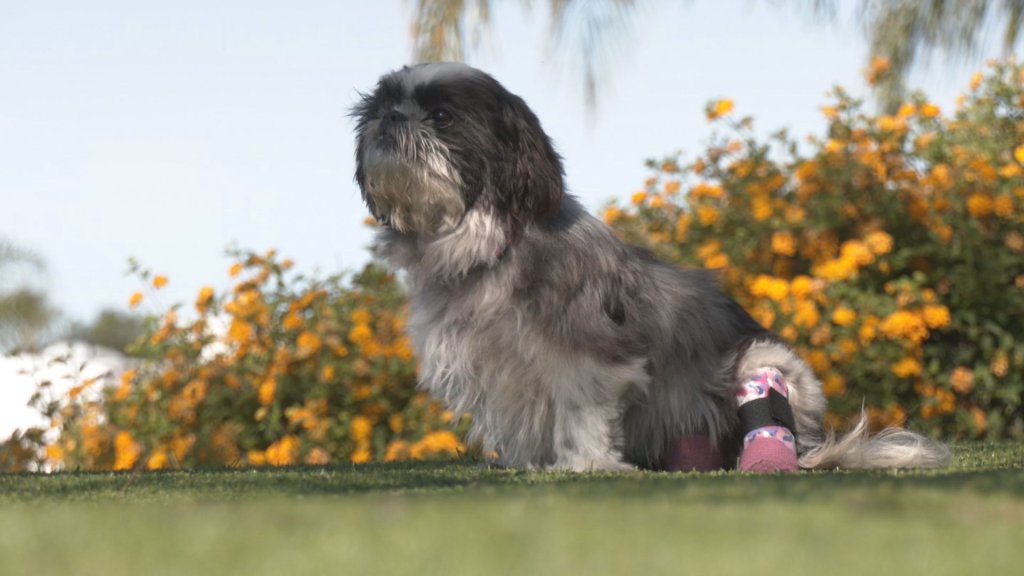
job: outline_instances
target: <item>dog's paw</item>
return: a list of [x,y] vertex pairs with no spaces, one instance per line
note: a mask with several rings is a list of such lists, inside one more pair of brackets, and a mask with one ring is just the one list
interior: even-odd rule
[[626,472],[636,470],[636,467],[620,460],[608,458],[597,459],[580,456],[560,457],[550,468],[554,470],[562,470],[576,472]]

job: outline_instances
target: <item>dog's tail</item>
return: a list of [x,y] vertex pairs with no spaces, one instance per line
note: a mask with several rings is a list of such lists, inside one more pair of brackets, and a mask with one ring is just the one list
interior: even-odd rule
[[801,453],[798,464],[803,468],[824,469],[938,468],[947,466],[951,460],[951,452],[947,446],[917,433],[898,428],[887,428],[874,435],[870,435],[867,416],[863,412],[860,421],[852,430],[840,435],[831,430],[823,433],[816,439],[801,443]]

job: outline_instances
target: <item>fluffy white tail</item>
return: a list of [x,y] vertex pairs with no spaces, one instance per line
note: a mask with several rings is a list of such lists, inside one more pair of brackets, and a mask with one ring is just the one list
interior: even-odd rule
[[818,444],[814,445],[799,458],[799,463],[802,468],[828,469],[832,468],[855,469],[907,468],[937,468],[947,466],[951,460],[950,450],[945,445],[921,435],[904,429],[888,428],[873,436],[869,434],[867,417],[863,414],[858,424],[850,431],[839,436],[833,431],[828,431]]

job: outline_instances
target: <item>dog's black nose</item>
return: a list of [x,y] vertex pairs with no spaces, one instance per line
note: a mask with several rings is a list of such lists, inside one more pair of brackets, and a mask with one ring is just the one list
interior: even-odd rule
[[408,118],[403,114],[396,110],[392,110],[385,112],[382,118],[382,122],[387,123],[398,123],[403,122]]

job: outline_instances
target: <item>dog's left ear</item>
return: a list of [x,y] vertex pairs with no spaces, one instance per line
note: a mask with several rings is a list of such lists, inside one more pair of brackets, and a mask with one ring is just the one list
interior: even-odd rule
[[503,212],[511,215],[517,227],[532,221],[540,222],[557,212],[564,193],[563,174],[561,159],[543,130],[537,117],[518,96],[508,94],[501,103],[501,113],[495,136],[503,149],[503,153],[497,163],[496,178],[498,201],[503,204]]

